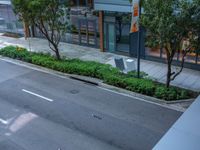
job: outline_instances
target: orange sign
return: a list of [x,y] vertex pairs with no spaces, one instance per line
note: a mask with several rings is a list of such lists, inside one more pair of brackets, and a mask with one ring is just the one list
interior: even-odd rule
[[139,30],[139,0],[133,0],[133,7],[132,20],[130,32],[133,33],[134,32],[138,32]]
[[139,16],[139,5],[136,3],[133,8],[133,16],[135,17]]
[[134,33],[132,32],[137,32],[138,30],[137,24],[135,23],[134,23],[131,28],[131,32]]

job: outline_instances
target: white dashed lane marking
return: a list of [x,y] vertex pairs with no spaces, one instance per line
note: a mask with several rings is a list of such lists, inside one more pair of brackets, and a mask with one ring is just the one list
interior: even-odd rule
[[35,93],[25,89],[22,89],[22,91],[29,94],[40,98],[47,101],[51,102],[55,101],[51,99],[41,95]]

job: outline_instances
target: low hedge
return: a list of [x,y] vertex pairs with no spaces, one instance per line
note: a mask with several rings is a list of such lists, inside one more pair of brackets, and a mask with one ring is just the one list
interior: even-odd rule
[[136,78],[134,72],[126,74],[121,73],[119,70],[109,65],[103,64],[97,62],[91,61],[84,61],[77,59],[64,59],[59,61],[57,60],[49,54],[44,54],[40,53],[30,52],[23,48],[18,47],[8,46],[0,50],[0,55],[20,60],[41,66],[52,69],[58,71],[71,74],[75,74],[92,77],[97,78],[102,80],[106,83],[115,86],[119,87],[135,92],[143,94],[165,100],[169,101],[174,100],[186,99],[192,97],[191,92],[183,89],[172,87],[167,89],[164,84],[159,84],[149,79],[145,78],[147,74],[142,73],[144,78],[140,79]]

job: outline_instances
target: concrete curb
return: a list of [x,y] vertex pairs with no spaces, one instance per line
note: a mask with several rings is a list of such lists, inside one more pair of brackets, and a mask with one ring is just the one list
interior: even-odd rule
[[[193,99],[179,100],[171,101],[167,101],[159,99],[141,94],[130,91],[117,87],[103,83],[103,81],[99,79],[83,76],[72,74],[63,73],[61,72],[50,69],[33,64],[25,62],[19,60],[13,59],[6,57],[0,55],[0,59],[6,62],[7,62],[25,67],[31,69],[46,73],[47,73],[58,76],[62,78],[74,79],[80,81],[84,82],[88,84],[92,84],[92,85],[101,87],[109,90],[123,94],[127,94],[126,95],[131,97],[135,97],[149,101],[155,103],[165,106],[169,104],[175,105],[178,104],[188,102],[186,103],[191,103],[195,100]],[[182,111],[182,112],[186,110],[182,108],[176,107],[175,110]],[[173,107],[172,109],[174,109]]]
[[196,99],[189,99],[181,100],[167,101],[153,97],[145,95],[138,93],[137,93],[130,91],[120,88],[106,84],[102,82],[101,84],[100,82],[100,86],[107,88],[111,90],[115,90],[115,91],[131,95],[132,96],[134,96],[149,100],[149,101],[156,102],[162,104],[172,104],[181,103],[188,102],[192,102]]

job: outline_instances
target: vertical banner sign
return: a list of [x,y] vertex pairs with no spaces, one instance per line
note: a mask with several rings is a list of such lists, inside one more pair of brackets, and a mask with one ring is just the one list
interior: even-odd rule
[[132,19],[130,33],[138,32],[139,30],[139,0],[133,0],[132,5],[133,5],[132,8],[133,6]]

